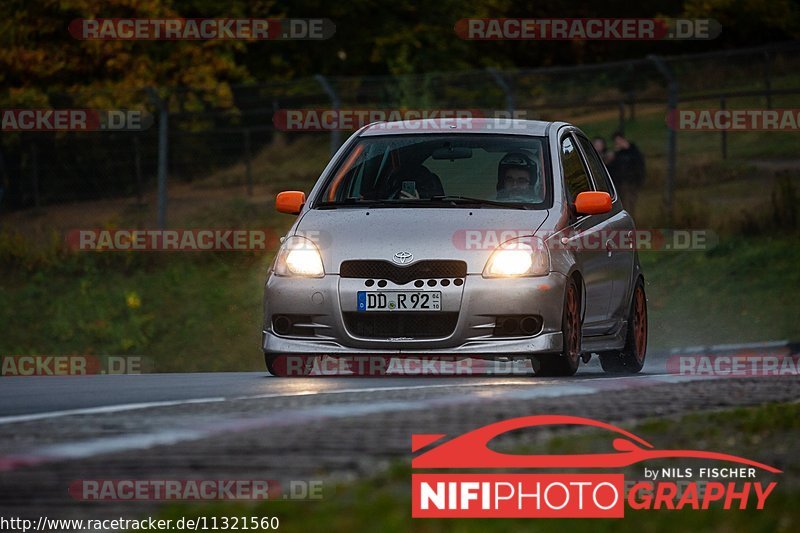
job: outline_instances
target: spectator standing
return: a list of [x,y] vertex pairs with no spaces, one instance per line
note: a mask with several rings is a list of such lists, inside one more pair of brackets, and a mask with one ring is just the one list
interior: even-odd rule
[[600,156],[604,163],[608,166],[613,159],[614,155],[613,151],[608,150],[606,140],[602,137],[597,137],[593,138],[592,143],[595,149]]
[[645,181],[645,159],[641,152],[634,143],[630,142],[620,130],[612,135],[615,151],[612,159],[607,165],[616,189],[622,200],[623,207],[635,218],[636,205],[639,192]]

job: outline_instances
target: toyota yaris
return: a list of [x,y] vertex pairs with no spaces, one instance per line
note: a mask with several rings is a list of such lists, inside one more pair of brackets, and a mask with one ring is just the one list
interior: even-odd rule
[[634,222],[622,205],[606,169],[586,136],[577,128],[564,122],[481,119],[375,123],[359,129],[336,153],[309,194],[288,190],[276,196],[277,211],[298,215],[268,271],[264,292],[263,350],[267,367],[274,374],[286,373],[276,364],[282,356],[314,356],[349,357],[360,353],[381,358],[443,355],[482,358],[530,358],[537,375],[571,375],[595,353],[606,371],[636,373],[644,367],[647,338],[647,315],[644,280],[634,244]]

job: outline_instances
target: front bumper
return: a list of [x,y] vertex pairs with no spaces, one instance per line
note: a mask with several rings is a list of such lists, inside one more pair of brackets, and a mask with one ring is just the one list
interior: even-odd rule
[[[546,276],[505,279],[486,279],[478,274],[466,275],[463,286],[433,287],[396,286],[390,282],[383,290],[436,290],[442,292],[443,311],[458,311],[458,319],[452,333],[436,338],[368,338],[355,336],[346,326],[343,313],[355,311],[357,290],[365,290],[362,280],[329,275],[315,279],[293,278],[270,275],[265,286],[264,303],[264,326],[262,330],[262,349],[267,354],[344,355],[375,354],[421,356],[426,355],[473,355],[485,357],[560,352],[562,348],[561,320],[566,276],[553,272]],[[493,334],[497,315],[541,315],[542,327],[538,333],[528,336],[497,336]],[[310,317],[312,335],[278,335],[272,329],[272,314],[304,315]]]

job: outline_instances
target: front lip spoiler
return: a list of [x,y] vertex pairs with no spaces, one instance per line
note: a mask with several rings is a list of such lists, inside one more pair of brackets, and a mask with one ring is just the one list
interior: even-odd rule
[[262,348],[265,353],[276,355],[363,355],[424,356],[429,355],[442,356],[451,355],[493,357],[501,357],[509,355],[525,356],[537,353],[561,353],[563,346],[562,332],[547,333],[528,338],[515,340],[476,340],[468,341],[459,346],[443,348],[415,349],[401,349],[389,350],[382,348],[371,349],[346,347],[334,341],[288,338],[279,337],[266,330],[262,332]]

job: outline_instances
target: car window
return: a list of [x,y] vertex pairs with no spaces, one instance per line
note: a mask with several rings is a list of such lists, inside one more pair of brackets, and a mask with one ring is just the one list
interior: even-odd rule
[[[498,199],[498,185],[496,179],[501,162],[506,155],[505,151],[501,152],[489,151],[481,147],[472,148],[472,157],[465,159],[456,159],[452,160],[429,157],[423,162],[424,166],[440,178],[445,192],[454,191],[458,195],[492,199]],[[537,155],[531,157],[531,191],[530,198],[535,202],[541,202],[544,198],[544,182],[537,150]]]
[[606,168],[590,141],[584,137],[579,135],[577,138],[586,157],[586,161],[595,183],[597,190],[606,192],[613,196],[613,191],[610,184]]
[[573,202],[579,193],[592,190],[586,169],[572,137],[568,135],[561,140],[561,156],[564,181],[567,191],[569,200]]
[[547,158],[546,140],[542,137],[470,134],[466,135],[402,135],[368,136],[361,139],[343,159],[342,163],[327,182],[318,200],[327,205],[344,204],[348,205],[405,206],[419,207],[422,203],[441,206],[443,197],[459,196],[465,199],[522,205],[527,209],[547,208],[552,201],[551,187],[552,179]]

